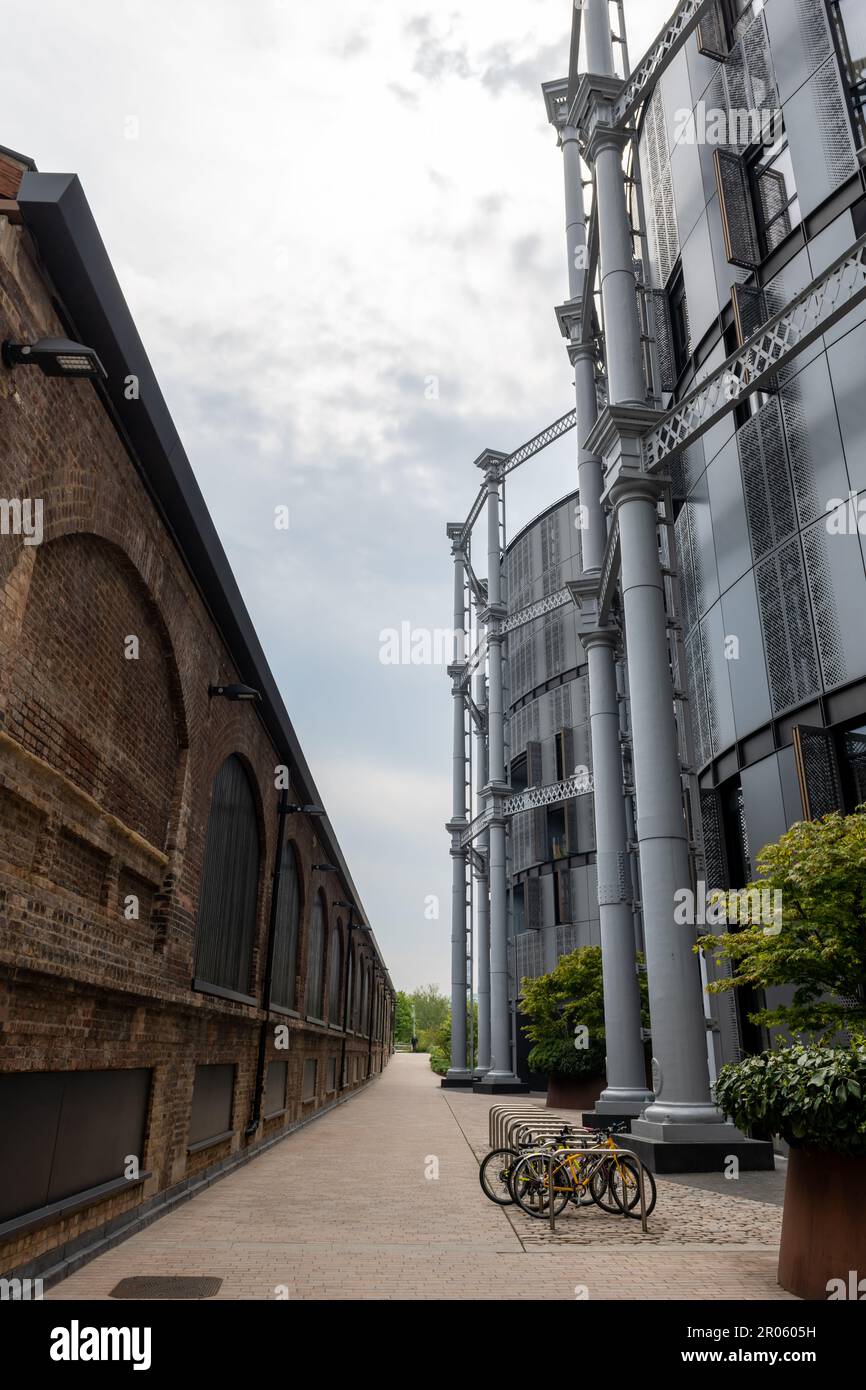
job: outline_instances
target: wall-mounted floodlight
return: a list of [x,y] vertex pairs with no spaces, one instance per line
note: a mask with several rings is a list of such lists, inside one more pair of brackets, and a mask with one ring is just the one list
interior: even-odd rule
[[227,685],[210,685],[208,690],[209,698],[222,697],[234,702],[243,701],[254,701],[260,699],[260,692],[254,688],[241,684],[231,684]]
[[312,864],[312,870],[320,872],[339,872],[338,866],[328,863]]
[[325,810],[319,806],[308,804],[290,804],[285,808],[287,814],[303,814],[312,817],[324,817],[326,814]]
[[22,344],[4,340],[1,350],[3,364],[9,368],[20,366],[38,366],[45,376],[107,380],[107,373],[94,349],[67,339],[54,339],[44,338],[32,344]]

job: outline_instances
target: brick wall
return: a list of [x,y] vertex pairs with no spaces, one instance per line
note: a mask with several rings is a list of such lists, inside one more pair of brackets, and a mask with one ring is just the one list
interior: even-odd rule
[[[208,698],[208,685],[240,679],[198,591],[90,383],[49,379],[29,369],[0,372],[0,496],[42,500],[44,537],[37,546],[14,534],[0,535],[0,1073],[151,1068],[152,1082],[142,1167],[148,1182],[0,1243],[0,1273],[45,1261],[144,1201],[297,1122],[327,1103],[328,1058],[341,1056],[340,1019],[314,1025],[300,1016],[270,1015],[267,1059],[289,1062],[287,1113],[261,1123],[251,1139],[244,1135],[252,1109],[262,1010],[191,989],[196,916],[213,778],[227,756],[240,755],[249,773],[257,806],[261,852],[251,992],[261,999],[278,812],[273,770],[279,758],[252,706]],[[0,338],[22,341],[64,334],[26,230],[0,211]],[[229,1062],[236,1066],[231,1139],[192,1155],[186,1152],[195,1066]],[[300,1008],[304,998],[308,917],[319,886],[327,893],[326,978],[337,881],[311,869],[324,856],[311,821],[294,815],[287,822],[301,870],[303,906],[298,956]],[[351,1033],[347,1041],[349,1090],[367,1077],[368,1038]],[[319,1061],[315,1100],[302,1100],[304,1058]],[[0,161],[0,196],[12,197],[13,174]],[[387,1061],[387,1044],[378,1038],[373,1045],[373,1073]],[[288,1051],[275,1047],[277,1024],[288,1030]],[[138,900],[138,918],[125,915],[131,895]]]

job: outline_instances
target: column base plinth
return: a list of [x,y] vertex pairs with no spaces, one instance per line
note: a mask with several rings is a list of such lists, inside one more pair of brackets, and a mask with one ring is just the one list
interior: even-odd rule
[[473,1073],[466,1069],[449,1069],[445,1076],[441,1078],[441,1086],[444,1088],[456,1088],[458,1087],[467,1088],[472,1086],[475,1080]]
[[490,1071],[482,1078],[476,1081],[473,1087],[474,1093],[487,1095],[506,1094],[529,1094],[531,1089],[529,1084],[523,1082],[515,1074]]

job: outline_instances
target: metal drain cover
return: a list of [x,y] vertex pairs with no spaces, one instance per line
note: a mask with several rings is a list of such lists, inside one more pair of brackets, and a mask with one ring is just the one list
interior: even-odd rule
[[193,1300],[213,1297],[220,1290],[222,1278],[210,1277],[161,1276],[137,1276],[123,1279],[112,1289],[109,1296],[117,1299],[162,1300]]

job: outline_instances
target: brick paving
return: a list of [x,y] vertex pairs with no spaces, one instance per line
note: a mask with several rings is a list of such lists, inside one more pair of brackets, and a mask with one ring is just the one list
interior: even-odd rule
[[398,1054],[380,1079],[363,1092],[90,1264],[45,1294],[48,1299],[105,1299],[119,1279],[139,1275],[214,1275],[222,1278],[221,1299],[427,1299],[431,1300],[612,1299],[785,1299],[776,1282],[779,1212],[773,1202],[731,1197],[667,1180],[647,1238],[635,1222],[583,1211],[562,1219],[553,1238],[522,1213],[496,1207],[481,1194],[475,1148],[485,1152],[489,1098],[441,1090],[426,1057]]

